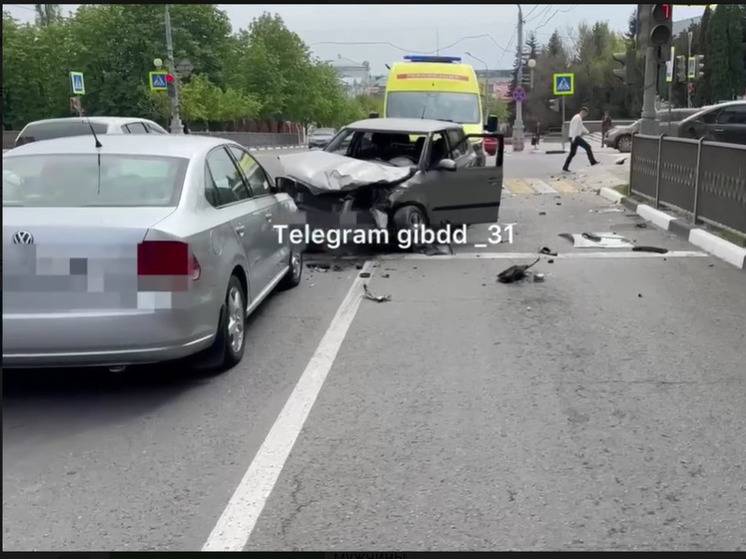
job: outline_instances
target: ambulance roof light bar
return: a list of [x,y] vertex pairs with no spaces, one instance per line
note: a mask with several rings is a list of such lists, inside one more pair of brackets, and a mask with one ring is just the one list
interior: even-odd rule
[[411,62],[418,62],[441,63],[450,63],[461,62],[461,57],[445,56],[438,56],[416,55],[407,55],[402,58]]

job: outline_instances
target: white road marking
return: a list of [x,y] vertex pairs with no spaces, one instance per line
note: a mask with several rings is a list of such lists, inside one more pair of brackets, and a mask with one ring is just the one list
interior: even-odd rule
[[[414,253],[383,255],[378,256],[378,260],[423,260],[482,259],[496,259],[500,260],[507,259],[519,259],[536,258],[539,254],[531,252],[522,253],[518,252],[478,252],[467,252],[444,255],[430,255]],[[556,256],[546,256],[546,258],[567,259],[590,258],[607,259],[620,258],[624,259],[637,258],[677,258],[700,257],[710,257],[707,253],[699,251],[671,251],[664,254],[643,252],[621,251],[607,252],[576,252],[560,253]]]
[[475,244],[474,247],[477,248],[487,248],[488,245],[487,244],[483,244],[479,243],[481,244]]
[[[201,551],[241,551],[245,547],[263,509],[332,366],[362,299],[362,284],[367,280],[358,276],[354,281],[294,389],[266,437],[204,545]],[[373,261],[367,261],[361,271],[373,274]]]

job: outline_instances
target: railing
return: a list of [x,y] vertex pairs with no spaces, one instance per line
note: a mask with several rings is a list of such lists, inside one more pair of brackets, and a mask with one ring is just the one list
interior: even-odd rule
[[672,137],[634,134],[633,139],[630,172],[630,192],[653,201],[656,207],[663,205],[677,208],[689,214],[694,224],[699,220],[742,234],[746,234],[746,145],[742,145]]

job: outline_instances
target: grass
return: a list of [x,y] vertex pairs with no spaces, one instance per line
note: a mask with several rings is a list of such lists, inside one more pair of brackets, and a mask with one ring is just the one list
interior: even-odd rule
[[628,196],[630,196],[630,186],[628,183],[626,184],[619,185],[613,188],[615,190],[623,195]]

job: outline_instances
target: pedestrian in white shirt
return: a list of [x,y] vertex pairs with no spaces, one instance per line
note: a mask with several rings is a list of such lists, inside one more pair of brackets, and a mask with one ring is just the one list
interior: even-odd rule
[[581,136],[590,133],[583,123],[583,118],[587,117],[589,112],[587,107],[581,107],[580,112],[574,115],[569,124],[569,138],[571,143],[570,152],[563,167],[563,171],[570,172],[569,165],[576,154],[578,147],[582,147],[586,152],[591,165],[595,165],[599,163],[594,156],[591,147]]

